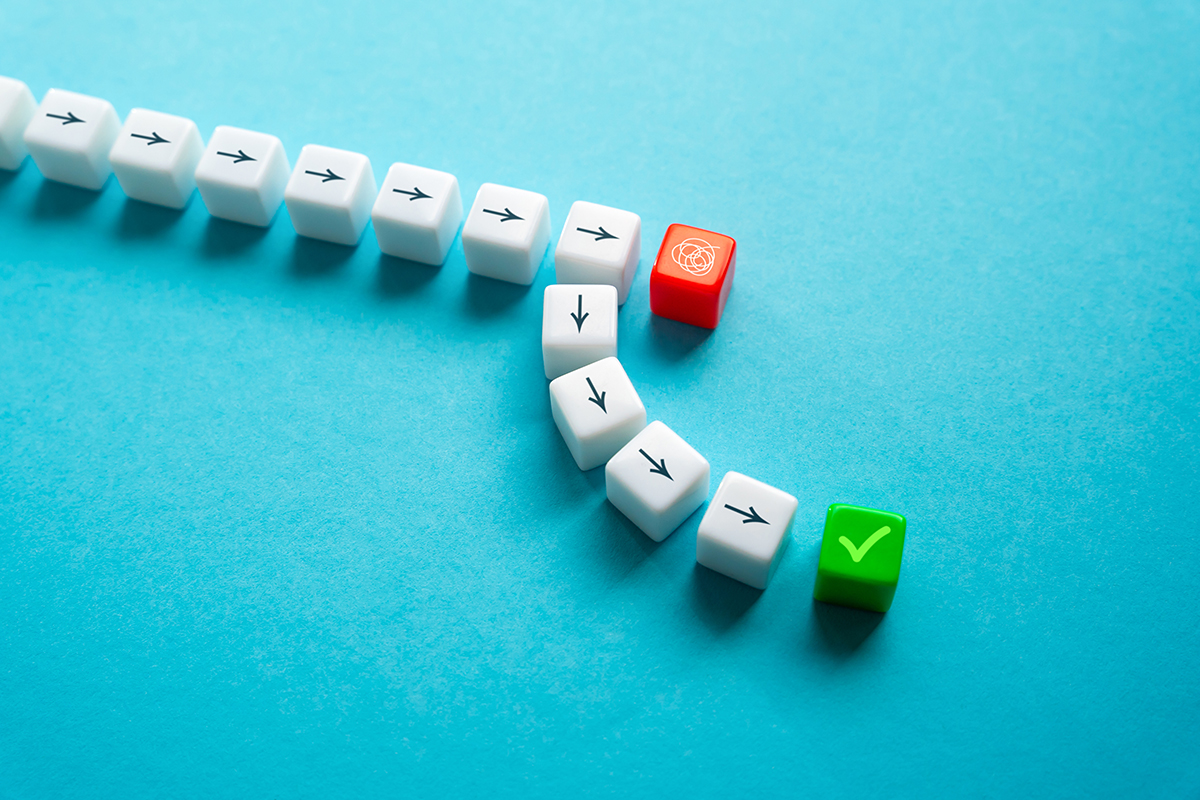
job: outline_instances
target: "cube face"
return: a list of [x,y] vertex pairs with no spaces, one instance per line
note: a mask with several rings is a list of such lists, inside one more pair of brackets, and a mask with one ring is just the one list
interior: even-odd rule
[[388,171],[371,213],[373,227],[381,251],[392,256],[438,266],[444,262],[462,220],[462,202],[457,178],[451,174],[408,164],[396,163]]
[[656,421],[648,425],[609,460],[605,470],[607,499],[654,541],[662,541],[702,504],[708,495],[710,471],[708,461],[662,422]]
[[462,242],[468,269],[475,274],[524,285],[532,283],[550,239],[550,222],[547,198],[533,192],[488,183],[480,187],[463,227]]
[[732,286],[736,263],[736,242],[728,236],[680,224],[672,224],[668,228],[661,245],[650,278],[651,311],[656,315],[705,328],[715,328],[719,322]]
[[194,173],[205,148],[195,123],[184,118],[143,109],[132,109],[108,157],[121,187],[130,198],[178,209],[186,205],[195,186]]
[[547,378],[552,380],[564,374],[607,357],[615,357],[617,353],[617,293],[614,287],[607,285],[571,285],[556,284],[547,287],[544,294],[542,345],[545,373]]
[[899,576],[907,521],[903,516],[889,512],[843,504],[833,504],[828,509],[819,560],[814,596],[816,600],[881,612],[887,611],[891,606]]
[[28,152],[24,142],[24,132],[32,119],[37,107],[36,101],[26,85],[18,80],[0,76],[0,169],[15,170],[19,168]]
[[791,526],[798,503],[795,497],[780,490],[736,472],[728,472],[722,480],[699,526],[697,538],[697,563],[759,589],[765,589],[778,566],[789,542]]
[[555,251],[556,281],[566,284],[606,284],[616,287],[618,294],[618,304],[625,304],[640,256],[640,217],[630,212],[583,201],[576,201],[572,206]]
[[581,470],[588,470],[605,463],[646,426],[646,410],[619,361],[614,357],[604,359],[555,379],[549,386],[552,416],[570,452]]
[[108,155],[120,131],[120,121],[111,104],[101,99],[57,89],[49,89],[24,132],[24,143],[45,178],[93,190],[100,190],[112,172]]
[[228,126],[217,126],[196,168],[194,178],[203,201],[210,214],[220,218],[262,227],[268,226],[282,202],[290,170],[283,146],[279,139],[271,135]]
[[302,150],[285,190],[284,199],[295,230],[301,235],[345,245],[356,245],[365,229],[376,194],[376,186],[369,159],[362,154],[316,145],[306,145]]

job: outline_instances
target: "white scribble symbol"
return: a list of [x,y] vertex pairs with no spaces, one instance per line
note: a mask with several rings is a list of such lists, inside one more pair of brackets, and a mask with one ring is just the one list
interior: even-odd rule
[[672,257],[676,264],[689,273],[699,277],[708,274],[715,264],[716,252],[719,248],[702,239],[696,238],[687,238],[676,244],[672,250]]

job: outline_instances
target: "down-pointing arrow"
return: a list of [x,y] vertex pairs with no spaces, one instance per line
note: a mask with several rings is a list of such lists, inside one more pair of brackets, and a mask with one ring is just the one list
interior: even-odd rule
[[584,313],[582,307],[582,293],[578,297],[578,312],[570,315],[577,322],[577,332],[581,332],[582,325],[584,321],[591,313]]
[[673,481],[672,477],[667,470],[665,462],[665,458],[661,459],[661,463],[652,458],[645,450],[639,448],[639,452],[654,466],[649,472],[662,475]]
[[595,403],[605,414],[607,413],[605,403],[606,392],[598,392],[589,376],[586,379],[587,383],[593,394],[593,397],[587,398],[589,402]]
[[724,507],[748,518],[742,520],[742,524],[757,523],[770,524],[756,512],[752,505],[749,513],[726,503]]

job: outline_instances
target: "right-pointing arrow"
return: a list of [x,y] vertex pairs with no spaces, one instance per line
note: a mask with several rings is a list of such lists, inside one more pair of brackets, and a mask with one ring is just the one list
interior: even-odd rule
[[256,159],[245,154],[243,150],[239,149],[237,153],[233,153],[218,151],[217,155],[231,158],[234,164],[249,161],[256,161]]
[[665,462],[665,458],[661,459],[661,463],[652,458],[645,450],[639,448],[639,452],[654,466],[650,470],[651,473],[662,475],[673,481],[672,477],[667,470]]
[[408,195],[410,195],[409,200],[414,201],[420,199],[431,199],[431,196],[421,191],[418,187],[414,186],[414,190],[410,192],[399,188],[393,189],[393,192]]
[[305,174],[313,175],[323,178],[322,183],[338,180],[344,180],[344,178],[336,174],[328,167],[325,172],[319,172],[306,169]]
[[511,212],[509,208],[505,207],[503,212],[487,209],[483,209],[483,213],[487,213],[501,217],[500,222],[502,223],[513,220],[522,220],[525,219]]
[[577,227],[577,231],[583,232],[595,236],[595,241],[600,241],[606,239],[617,239],[619,238],[605,230],[603,226],[599,226],[599,231],[595,231],[587,229],[581,227]]
[[70,111],[68,111],[68,115],[64,116],[59,114],[47,113],[46,116],[63,120],[63,126],[73,123],[82,123],[86,121],[80,118],[79,118]]
[[770,524],[756,512],[753,506],[750,506],[750,512],[748,513],[729,504],[725,504],[725,508],[735,512],[748,518],[742,520],[742,524],[757,523]]

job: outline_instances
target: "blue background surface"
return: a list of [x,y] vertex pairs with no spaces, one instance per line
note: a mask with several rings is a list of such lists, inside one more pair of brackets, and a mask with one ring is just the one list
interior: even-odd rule
[[[551,421],[539,347],[542,288],[554,277],[549,253],[532,289],[467,276],[459,243],[441,270],[381,257],[370,230],[357,250],[297,239],[284,210],[266,233],[210,219],[197,196],[182,214],[128,202],[113,179],[99,195],[44,182],[31,161],[0,185],[0,798],[495,796],[1200,797],[1200,555],[1196,542],[1200,400],[1200,7],[1194,2],[793,3],[401,4],[9,2],[0,11],[0,73],[24,79],[38,98],[52,85],[195,119],[205,137],[220,123],[279,135],[292,161],[307,142],[367,153],[380,180],[394,160],[456,173],[467,205],[485,180],[547,194],[556,236],[574,199],[628,208],[643,217],[642,265],[621,321],[620,353],[647,407],[711,460],[715,481],[734,468],[798,496],[793,543],[773,584],[762,594],[694,566],[696,515],[656,546],[604,502],[603,471],[578,472]],[[824,508],[835,500],[895,510],[910,524],[899,591],[886,617],[811,602]],[[646,283],[657,244],[672,221],[732,234],[740,244],[736,284],[720,328],[711,334],[650,316]]]

